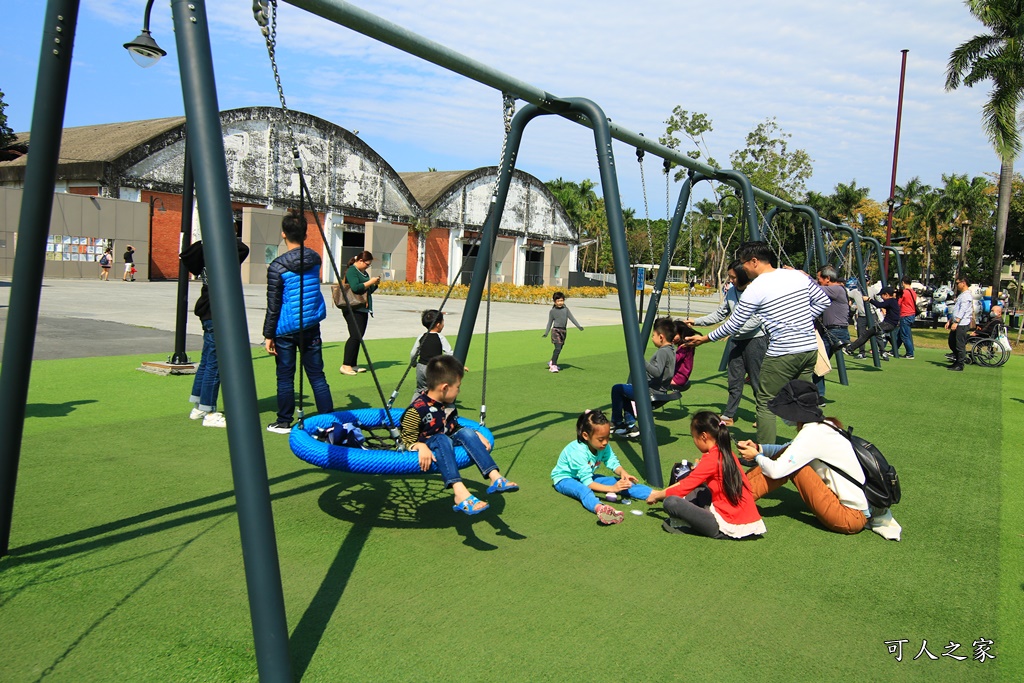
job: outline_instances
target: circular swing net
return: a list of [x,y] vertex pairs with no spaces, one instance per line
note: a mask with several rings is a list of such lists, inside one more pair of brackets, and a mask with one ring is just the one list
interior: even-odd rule
[[[293,453],[302,460],[319,467],[360,474],[403,475],[422,473],[417,452],[405,450],[400,440],[398,427],[404,410],[392,407],[400,389],[415,361],[410,363],[389,400],[385,401],[382,389],[364,339],[360,336],[359,341],[383,407],[347,410],[305,417],[303,409],[302,371],[299,372],[298,424],[291,430],[289,442]],[[342,283],[342,276],[334,257],[307,184],[276,60],[277,0],[256,0],[253,7],[254,17],[264,37],[299,180],[299,208],[303,212],[307,198],[337,282]],[[459,416],[458,423],[463,427],[471,427],[487,439],[493,449],[494,436],[484,424],[486,413],[486,381],[492,273],[489,268],[484,354],[483,383],[479,423]],[[503,160],[515,105],[515,97],[503,92],[504,134],[501,151]],[[470,465],[471,459],[465,449],[457,444],[454,448],[457,465],[460,469]],[[438,317],[443,316],[443,308],[464,271],[466,260],[464,254],[463,265],[453,280],[439,308]],[[352,304],[345,300],[345,308],[350,311]]]

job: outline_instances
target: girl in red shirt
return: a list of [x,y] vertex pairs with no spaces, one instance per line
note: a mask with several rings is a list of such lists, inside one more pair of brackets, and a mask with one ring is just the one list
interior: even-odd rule
[[764,534],[766,529],[755,504],[749,483],[731,449],[731,439],[728,429],[719,416],[709,411],[699,411],[691,419],[691,435],[695,445],[704,455],[690,474],[665,490],[654,490],[647,499],[648,505],[663,501],[663,508],[670,518],[663,523],[663,529],[673,533],[692,533],[710,538],[727,539],[755,538]]

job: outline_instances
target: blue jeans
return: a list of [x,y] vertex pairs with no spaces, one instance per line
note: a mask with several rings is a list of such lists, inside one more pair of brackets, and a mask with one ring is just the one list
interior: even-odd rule
[[[633,388],[631,384],[617,384],[612,387],[611,393],[612,413],[612,421],[613,425],[619,425],[623,423],[624,415],[624,407],[627,401],[632,401],[634,398]],[[630,411],[625,411],[625,415],[629,417],[625,420],[629,424],[634,424],[635,418]]]
[[490,454],[480,438],[477,431],[468,427],[464,427],[450,437],[442,433],[427,438],[425,442],[436,459],[436,467],[443,479],[445,488],[449,488],[454,484],[462,481],[456,459],[454,448],[456,444],[463,446],[474,463],[485,477],[498,468]]
[[220,387],[219,369],[212,320],[201,320],[203,332],[203,345],[201,359],[197,369],[192,388],[190,401],[196,404],[198,409],[208,412],[215,412]]
[[912,315],[910,316],[901,316],[899,324],[899,332],[897,348],[894,348],[894,352],[898,351],[898,346],[901,342],[905,349],[905,355],[914,355],[914,346],[912,334],[912,324],[916,317]]
[[[578,500],[589,512],[594,513],[599,501],[594,491],[575,478],[565,478],[554,484],[555,490],[564,495]],[[652,489],[646,485],[634,484],[626,492],[632,498],[639,500],[646,500],[651,493]],[[595,483],[611,486],[619,480],[613,477],[602,476],[593,478]]]
[[[294,334],[275,337],[277,390],[278,411],[277,416],[278,422],[291,424],[295,404],[294,379],[296,367],[296,351],[298,347],[300,334]],[[312,390],[317,410],[321,414],[333,412],[333,401],[323,368],[322,345],[319,324],[302,331],[301,360]]]

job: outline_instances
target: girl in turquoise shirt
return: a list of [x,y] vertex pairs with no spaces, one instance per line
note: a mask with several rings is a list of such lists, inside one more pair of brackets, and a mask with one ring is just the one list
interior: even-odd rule
[[[610,422],[600,410],[587,410],[578,418],[576,427],[577,439],[563,449],[551,474],[555,490],[579,501],[589,511],[597,515],[599,523],[607,525],[620,523],[623,518],[623,513],[609,505],[599,502],[596,493],[606,494],[606,498],[613,501],[625,494],[635,499],[644,500],[651,494],[651,488],[641,484],[621,466],[610,445]],[[603,465],[618,475],[618,479],[608,476],[595,477],[596,470]]]

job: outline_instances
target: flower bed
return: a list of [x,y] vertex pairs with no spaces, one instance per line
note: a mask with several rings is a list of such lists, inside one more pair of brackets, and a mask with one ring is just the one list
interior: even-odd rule
[[[553,294],[557,291],[562,291],[570,298],[602,298],[615,292],[615,287],[577,287],[572,289],[542,286],[523,286],[504,283],[495,283],[491,289],[492,301],[546,304],[551,303]],[[392,295],[443,298],[448,290],[448,285],[440,284],[394,281],[383,281],[377,292]],[[468,293],[469,287],[465,285],[457,285],[452,289],[451,298],[458,299],[465,299]],[[488,296],[485,289],[484,297]]]

